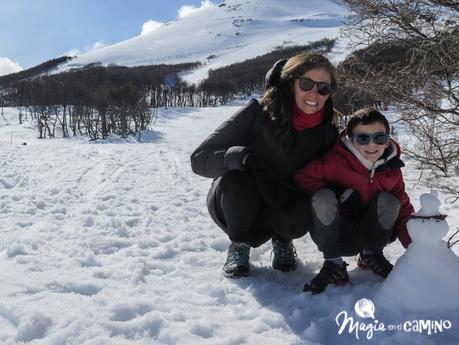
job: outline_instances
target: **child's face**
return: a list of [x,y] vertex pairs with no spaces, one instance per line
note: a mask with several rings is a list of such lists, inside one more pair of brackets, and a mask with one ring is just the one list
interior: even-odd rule
[[383,154],[385,150],[390,144],[390,139],[384,144],[376,144],[373,139],[366,145],[362,145],[357,142],[357,136],[360,134],[370,134],[368,135],[377,134],[385,134],[386,130],[385,125],[379,122],[375,122],[367,125],[360,124],[355,127],[353,134],[352,142],[360,154],[366,159],[372,162],[377,161]]

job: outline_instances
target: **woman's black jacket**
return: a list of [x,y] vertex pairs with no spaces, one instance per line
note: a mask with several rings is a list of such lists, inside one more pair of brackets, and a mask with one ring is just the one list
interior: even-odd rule
[[[191,165],[193,172],[204,177],[217,178],[229,171],[234,164],[228,163],[230,153],[251,153],[247,162],[247,167],[254,175],[256,180],[264,180],[261,184],[269,184],[265,188],[279,189],[281,185],[290,189],[294,188],[293,179],[294,173],[312,159],[333,145],[338,133],[337,129],[332,122],[332,118],[325,118],[321,124],[313,128],[308,128],[301,132],[292,129],[288,136],[288,140],[281,144],[268,124],[270,120],[267,113],[263,111],[257,100],[252,100],[222,124],[197,147],[191,156]],[[274,202],[275,206],[280,206],[278,202]],[[241,160],[243,155],[239,154]]]

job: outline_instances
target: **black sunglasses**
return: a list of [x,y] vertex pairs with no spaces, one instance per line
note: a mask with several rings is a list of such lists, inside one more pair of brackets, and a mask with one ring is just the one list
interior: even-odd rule
[[298,77],[299,85],[300,89],[306,92],[309,91],[313,89],[316,84],[317,86],[317,91],[320,95],[325,96],[330,94],[333,90],[332,86],[329,83],[325,82],[317,82],[309,78],[305,77],[300,77],[299,79]]
[[383,145],[387,143],[389,139],[389,135],[386,133],[377,133],[373,134],[361,133],[354,133],[351,138],[356,140],[357,144],[362,145],[368,145],[371,141],[376,144],[379,145]]

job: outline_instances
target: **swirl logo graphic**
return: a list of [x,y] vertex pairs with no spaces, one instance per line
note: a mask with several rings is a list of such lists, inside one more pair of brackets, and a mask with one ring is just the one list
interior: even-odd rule
[[376,317],[374,316],[375,310],[375,306],[374,304],[370,299],[362,298],[355,303],[354,309],[358,316],[362,317],[363,318],[370,318],[374,319]]

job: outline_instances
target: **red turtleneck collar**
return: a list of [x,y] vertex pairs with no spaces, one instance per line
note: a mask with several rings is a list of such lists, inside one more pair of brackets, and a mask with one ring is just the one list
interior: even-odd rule
[[324,108],[315,113],[309,114],[304,113],[295,102],[294,106],[294,110],[293,125],[294,129],[298,131],[302,131],[307,128],[312,128],[317,126],[324,120],[325,114]]

